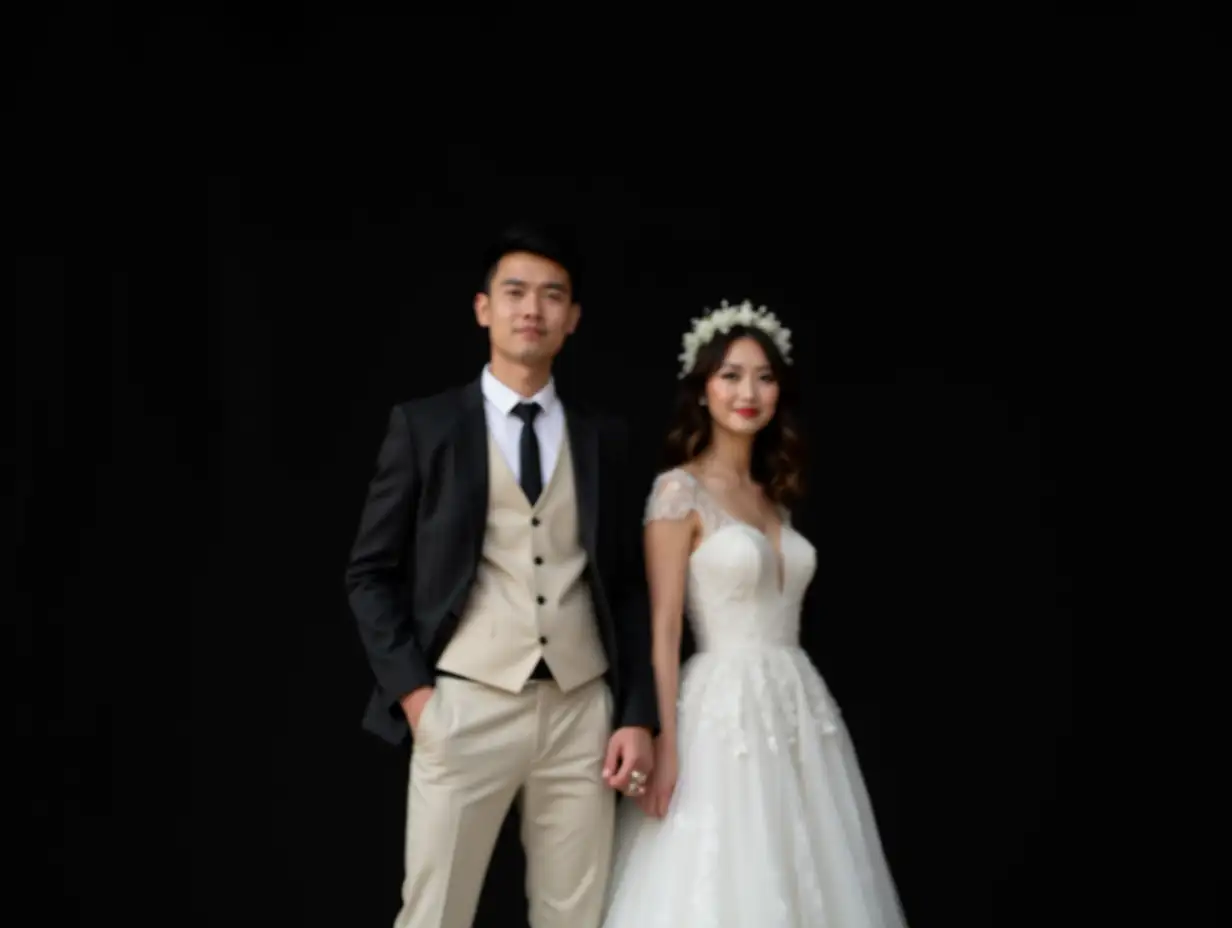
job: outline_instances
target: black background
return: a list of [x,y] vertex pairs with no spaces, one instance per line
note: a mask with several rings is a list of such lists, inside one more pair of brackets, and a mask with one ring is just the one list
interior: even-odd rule
[[[470,310],[481,248],[504,221],[526,214],[573,223],[588,263],[583,325],[557,366],[561,391],[622,414],[637,425],[629,464],[650,484],[682,336],[692,316],[724,297],[768,304],[792,327],[814,453],[813,496],[796,521],[820,549],[804,642],[844,707],[912,925],[1027,923],[1054,911],[1069,887],[1067,788],[1071,723],[1070,561],[1063,547],[1067,344],[1079,326],[1058,284],[1091,266],[1090,204],[1072,196],[1075,171],[1057,169],[1055,136],[1025,130],[1041,106],[1030,97],[914,58],[889,71],[858,55],[817,64],[818,46],[749,31],[727,49],[717,39],[575,35],[524,19],[333,20],[304,14],[278,19],[51,18],[33,30],[18,100],[23,245],[17,263],[18,736],[31,746],[18,766],[29,805],[30,892],[44,911],[176,924],[389,925],[399,894],[406,758],[358,730],[370,679],[343,597],[342,571],[389,404],[477,377],[487,346]],[[521,863],[511,834],[496,852],[480,924],[519,924]]]

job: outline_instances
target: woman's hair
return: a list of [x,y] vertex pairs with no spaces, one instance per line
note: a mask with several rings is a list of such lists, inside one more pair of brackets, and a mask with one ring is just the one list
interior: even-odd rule
[[710,445],[713,423],[710,410],[701,404],[709,380],[720,368],[733,341],[743,337],[754,339],[764,351],[780,389],[775,416],[755,437],[752,460],[752,475],[775,503],[790,507],[804,496],[805,449],[797,414],[797,391],[791,371],[773,340],[757,327],[734,326],[728,333],[717,333],[713,339],[699,348],[693,368],[681,381],[666,441],[666,465],[669,469],[688,463]]

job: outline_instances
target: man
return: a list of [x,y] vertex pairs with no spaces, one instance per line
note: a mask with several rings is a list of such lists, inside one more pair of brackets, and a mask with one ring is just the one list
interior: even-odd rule
[[412,736],[403,902],[395,928],[465,928],[471,924],[498,831],[514,798],[519,797],[531,925],[535,928],[588,928],[599,925],[610,870],[616,790],[640,796],[653,764],[652,733],[658,728],[636,498],[628,484],[624,430],[562,403],[551,377],[552,362],[579,321],[577,268],[559,246],[537,232],[508,232],[488,258],[486,281],[473,302],[477,320],[489,333],[491,359],[479,379],[461,388],[393,407],[345,577],[350,601],[376,680],[364,726],[397,745]]

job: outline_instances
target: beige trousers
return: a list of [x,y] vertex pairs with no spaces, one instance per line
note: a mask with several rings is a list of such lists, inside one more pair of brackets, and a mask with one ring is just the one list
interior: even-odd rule
[[612,696],[602,677],[566,695],[551,681],[532,681],[517,695],[465,680],[441,676],[419,720],[409,776],[403,902],[394,928],[470,928],[498,832],[515,796],[521,793],[521,835],[526,854],[530,925],[534,928],[599,928],[611,862],[616,794],[602,781],[602,766],[611,729]]

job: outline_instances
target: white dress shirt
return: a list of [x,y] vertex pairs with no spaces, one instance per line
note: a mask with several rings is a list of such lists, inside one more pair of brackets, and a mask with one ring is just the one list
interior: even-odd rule
[[557,462],[565,430],[564,410],[555,390],[554,381],[550,379],[546,386],[532,397],[524,397],[495,378],[488,365],[484,367],[481,380],[487,426],[518,482],[521,483],[520,442],[524,421],[512,412],[519,403],[536,403],[542,408],[533,425],[539,442],[542,473],[542,486],[546,489]]

